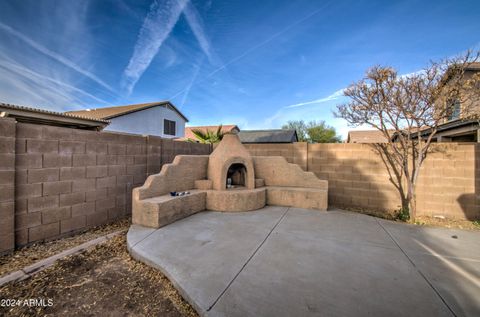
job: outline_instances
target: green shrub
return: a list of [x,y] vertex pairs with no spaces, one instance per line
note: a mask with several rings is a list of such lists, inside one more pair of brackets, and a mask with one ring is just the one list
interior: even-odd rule
[[400,207],[396,212],[396,220],[400,220],[401,221],[406,222],[409,220],[410,220],[409,208],[407,207]]

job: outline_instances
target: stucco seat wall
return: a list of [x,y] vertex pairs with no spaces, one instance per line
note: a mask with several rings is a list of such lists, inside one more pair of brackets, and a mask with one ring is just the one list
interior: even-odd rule
[[206,209],[206,191],[194,190],[187,195],[183,196],[173,196],[167,195],[159,196],[134,202],[134,212],[132,214],[132,223],[148,227],[159,228]]
[[[195,212],[201,211],[205,209],[205,204],[206,194],[204,193],[198,197],[192,194],[176,200],[159,202],[154,203],[147,199],[167,195],[172,191],[190,191],[195,187],[195,180],[206,179],[209,155],[177,155],[172,163],[164,165],[159,174],[150,175],[143,186],[133,189],[132,194],[132,222],[136,224],[157,228],[184,217]],[[172,215],[171,211],[178,212],[178,215]],[[181,207],[183,201],[185,206],[183,211]],[[173,208],[170,210],[166,210],[167,207]]]
[[328,207],[328,195],[327,190],[315,188],[289,187],[271,186],[266,187],[267,191],[266,201],[267,205],[285,206],[326,211]]

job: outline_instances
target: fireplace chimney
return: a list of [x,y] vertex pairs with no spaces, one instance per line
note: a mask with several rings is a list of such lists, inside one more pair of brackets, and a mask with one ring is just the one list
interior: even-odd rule
[[227,179],[230,179],[229,183],[233,185],[233,189],[240,189],[244,188],[251,189],[255,189],[255,180],[253,159],[248,151],[240,141],[238,135],[229,133],[228,132],[210,156],[208,166],[208,177],[212,182],[212,186],[214,190],[227,190]]

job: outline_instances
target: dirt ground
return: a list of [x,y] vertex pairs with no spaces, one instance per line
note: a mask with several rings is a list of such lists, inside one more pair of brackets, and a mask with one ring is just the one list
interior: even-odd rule
[[[59,261],[54,265],[26,280],[15,283],[10,283],[0,287],[0,316],[30,316],[34,315],[43,316],[198,316],[193,308],[185,302],[165,276],[158,271],[132,259],[126,249],[126,238],[123,234],[81,254],[71,256]],[[21,300],[20,306],[8,307],[3,307],[8,299]],[[24,305],[24,300],[36,299],[40,306],[30,305]]]
[[0,256],[0,276],[21,269],[38,261],[56,254],[60,252],[74,247],[83,243],[116,231],[123,230],[128,230],[130,223],[130,219],[122,219],[115,222],[92,228],[82,232],[77,232],[74,236],[66,237],[52,241],[36,243],[7,254]]

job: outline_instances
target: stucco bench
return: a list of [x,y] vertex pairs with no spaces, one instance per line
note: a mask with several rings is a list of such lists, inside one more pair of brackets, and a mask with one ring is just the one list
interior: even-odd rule
[[321,188],[292,187],[284,186],[267,186],[266,205],[273,205],[293,207],[310,209],[327,210],[328,204],[328,196],[327,189]]
[[149,227],[159,228],[175,221],[186,217],[206,209],[206,200],[207,194],[205,190],[190,190],[188,195],[180,196],[163,195],[145,199],[139,201],[138,204],[142,211],[142,213],[133,213],[132,215],[134,223]]

